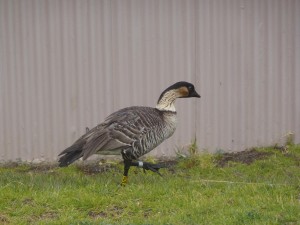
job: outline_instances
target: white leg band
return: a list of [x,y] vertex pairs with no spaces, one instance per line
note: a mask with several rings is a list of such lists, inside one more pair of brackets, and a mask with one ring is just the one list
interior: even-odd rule
[[138,163],[138,167],[143,168],[143,162],[139,161]]

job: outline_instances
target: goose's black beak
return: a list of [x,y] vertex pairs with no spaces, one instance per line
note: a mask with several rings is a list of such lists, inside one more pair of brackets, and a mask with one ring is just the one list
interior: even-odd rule
[[194,91],[189,93],[189,97],[195,97],[200,98],[201,97],[194,89]]

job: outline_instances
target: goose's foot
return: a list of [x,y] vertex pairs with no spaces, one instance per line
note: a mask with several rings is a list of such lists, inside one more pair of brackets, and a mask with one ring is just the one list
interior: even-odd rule
[[146,172],[146,170],[149,170],[158,174],[161,176],[162,176],[160,172],[159,173],[159,169],[166,167],[162,164],[154,164],[146,162],[138,162],[139,166],[139,167],[143,168],[144,172]]
[[[159,169],[164,168],[168,167],[167,166],[163,164],[157,163],[159,164],[148,163],[150,162],[134,161],[126,159],[124,159],[124,170],[123,177],[121,182],[121,186],[126,186],[126,185],[128,182],[128,173],[131,166],[140,167],[138,168],[143,168],[144,172],[146,172],[146,170],[149,170],[153,172],[158,174],[158,175],[162,176],[160,172],[159,173]],[[124,156],[123,158],[125,158]]]
[[128,176],[123,176],[121,183],[121,187],[122,185],[123,187],[126,186],[127,182],[128,184]]

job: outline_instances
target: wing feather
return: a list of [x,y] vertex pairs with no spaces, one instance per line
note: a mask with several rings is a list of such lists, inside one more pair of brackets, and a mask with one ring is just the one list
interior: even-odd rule
[[[125,148],[132,147],[138,142],[141,142],[142,138],[147,136],[155,127],[159,125],[161,121],[159,116],[153,108],[145,107],[130,107],[118,111],[112,114],[106,118],[104,122],[90,130],[77,141],[81,143],[83,142],[85,143],[82,149],[83,159],[87,159],[88,157],[94,154],[103,152],[107,155],[110,151],[113,155],[117,151]],[[68,149],[64,150],[67,151]]]

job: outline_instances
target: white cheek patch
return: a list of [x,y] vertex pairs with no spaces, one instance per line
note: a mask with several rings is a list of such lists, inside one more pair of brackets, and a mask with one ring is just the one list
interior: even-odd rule
[[142,161],[138,161],[138,167],[143,168],[143,162]]

